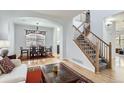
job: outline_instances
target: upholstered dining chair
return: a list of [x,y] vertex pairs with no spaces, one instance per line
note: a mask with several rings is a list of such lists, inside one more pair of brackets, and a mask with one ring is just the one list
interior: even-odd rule
[[34,57],[39,55],[38,54],[37,47],[33,46],[34,47],[30,47],[30,57]]
[[45,55],[45,47],[43,46],[39,46],[38,53],[39,56]]
[[46,52],[47,56],[52,56],[52,46],[48,47],[50,48],[46,48]]

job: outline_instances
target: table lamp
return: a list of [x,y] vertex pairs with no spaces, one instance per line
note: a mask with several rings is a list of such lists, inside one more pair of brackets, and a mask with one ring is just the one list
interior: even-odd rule
[[8,55],[8,49],[7,49],[9,46],[9,41],[7,40],[0,40],[0,55],[4,57]]

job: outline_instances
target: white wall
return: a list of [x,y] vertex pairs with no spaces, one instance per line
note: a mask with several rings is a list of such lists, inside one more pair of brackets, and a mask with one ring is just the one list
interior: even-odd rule
[[115,52],[116,54],[115,49],[116,45],[115,47],[116,43],[115,39],[116,37],[116,22],[111,22],[113,23],[109,26],[105,26],[104,31],[104,36],[103,34],[104,40],[105,41],[109,44],[110,41],[112,45],[112,55],[113,59],[115,56]]
[[[58,28],[54,28],[53,39],[53,52],[54,50],[56,54],[57,52],[57,46],[58,44],[60,48],[59,50],[60,54],[59,52],[60,58],[63,58],[64,54],[64,52],[63,54],[65,47],[64,49],[63,41],[64,43],[63,38],[63,27],[62,26]],[[59,41],[59,42],[58,43],[58,41]]]
[[[20,47],[22,47],[26,48],[26,40],[25,42],[26,38],[25,36],[26,34],[25,29],[29,30],[30,29],[36,29],[36,27],[34,26],[25,25],[15,24],[15,48],[16,54],[20,54]],[[46,37],[45,40],[46,38],[45,46],[48,47],[52,46],[53,44],[53,30],[54,32],[53,28],[41,27],[39,27],[39,30],[44,31],[46,31],[47,35],[46,33]]]
[[8,33],[8,39],[10,44],[9,49],[9,55],[15,54],[15,32],[14,23],[13,22],[9,22],[8,27],[9,28]]
[[2,17],[0,17],[0,40],[8,40],[8,28],[9,30],[8,25],[8,20],[4,20],[4,18]]
[[91,17],[91,31],[93,32],[100,37],[103,38],[104,30],[103,31],[104,25],[103,23],[105,18],[111,16],[120,12],[122,12],[122,10],[92,10],[90,11]]
[[61,25],[60,30],[58,34],[59,34],[58,40],[59,38],[60,44],[59,42],[60,48],[60,58],[63,58],[64,52],[63,54],[64,50],[64,40],[62,40],[66,37],[63,35],[63,27]]
[[[9,51],[9,55],[12,54],[14,54],[14,33],[13,30],[14,32],[14,27],[12,22],[9,22],[9,20],[4,18],[5,17],[0,17],[0,40],[9,40],[9,49],[8,47]],[[12,32],[10,32],[11,29]],[[11,42],[10,43],[10,41],[11,41]]]

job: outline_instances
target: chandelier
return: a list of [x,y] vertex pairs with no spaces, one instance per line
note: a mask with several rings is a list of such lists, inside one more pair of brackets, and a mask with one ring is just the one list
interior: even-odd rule
[[36,29],[36,33],[39,33],[39,25],[38,27],[39,23],[37,21],[36,26],[37,24]]

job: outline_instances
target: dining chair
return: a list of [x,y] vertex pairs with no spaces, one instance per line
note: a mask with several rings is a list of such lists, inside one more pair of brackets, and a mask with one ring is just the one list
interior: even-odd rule
[[39,46],[38,53],[38,55],[43,56],[45,53],[45,47],[43,46]]
[[46,52],[47,56],[52,56],[52,46],[48,47],[50,48],[46,48]]
[[38,56],[38,52],[36,47],[34,46],[32,47],[30,47],[30,57],[34,57]]

